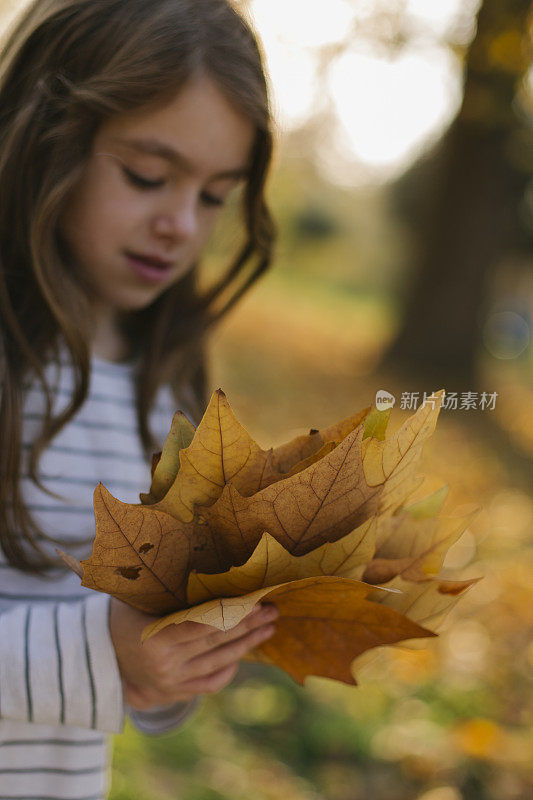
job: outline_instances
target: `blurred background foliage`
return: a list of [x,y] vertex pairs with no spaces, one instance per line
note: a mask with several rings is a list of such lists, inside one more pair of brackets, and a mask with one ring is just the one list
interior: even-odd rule
[[[451,488],[443,512],[469,501],[483,509],[448,556],[446,566],[466,577],[483,575],[449,615],[438,638],[420,649],[386,648],[358,672],[359,688],[311,678],[303,689],[280,671],[245,662],[231,687],[206,700],[200,712],[175,734],[149,739],[130,729],[115,741],[112,800],[369,800],[525,800],[533,795],[532,676],[533,666],[533,398],[531,326],[533,315],[533,67],[531,3],[524,0],[253,0],[239,5],[251,14],[265,44],[279,124],[277,162],[269,193],[281,232],[275,266],[229,315],[214,338],[210,351],[211,387],[223,386],[237,415],[262,446],[275,445],[311,427],[320,428],[373,402],[377,390],[386,389],[397,398],[390,425],[394,431],[412,411],[401,408],[402,392],[497,392],[494,409],[442,410],[435,434],[425,447],[420,471],[428,476],[418,495],[448,482]],[[235,248],[230,206],[215,239],[205,280]]]
[[[442,410],[435,434],[425,447],[421,469],[428,477],[418,495],[447,482],[451,487],[443,512],[465,502],[478,502],[483,509],[450,553],[445,566],[468,576],[483,576],[449,615],[440,636],[420,649],[386,648],[358,672],[359,688],[311,678],[304,689],[278,670],[246,662],[230,687],[206,700],[200,712],[175,734],[145,738],[130,727],[116,740],[111,800],[497,800],[523,800],[533,796],[532,675],[533,667],[533,396],[531,331],[533,314],[533,66],[531,1],[519,0],[242,0],[238,6],[250,15],[264,43],[278,125],[277,163],[268,192],[281,232],[275,265],[223,322],[210,346],[211,389],[222,386],[240,420],[263,446],[275,445],[312,427],[323,427],[373,402],[377,390],[386,389],[397,398],[390,425],[394,431],[411,412],[400,406],[403,392],[497,392],[495,409]],[[236,197],[223,216],[205,270],[206,281],[236,247]],[[19,2],[3,0],[4,15],[17,12]]]

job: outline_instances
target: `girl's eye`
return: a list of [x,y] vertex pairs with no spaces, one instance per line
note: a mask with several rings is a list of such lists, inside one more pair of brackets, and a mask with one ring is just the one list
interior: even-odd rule
[[[124,173],[131,184],[138,188],[145,189],[154,189],[160,187],[165,183],[164,179],[153,180],[147,179],[133,172],[125,167],[123,167]],[[201,201],[205,206],[214,207],[221,207],[224,203],[224,198],[219,197],[208,192],[203,191],[200,196]]]
[[207,206],[214,207],[221,207],[224,203],[224,199],[216,196],[204,191],[200,195],[202,203]]
[[147,179],[133,172],[126,168],[123,168],[124,172],[130,183],[139,188],[144,189],[152,189],[157,188],[163,185],[164,179],[152,180]]

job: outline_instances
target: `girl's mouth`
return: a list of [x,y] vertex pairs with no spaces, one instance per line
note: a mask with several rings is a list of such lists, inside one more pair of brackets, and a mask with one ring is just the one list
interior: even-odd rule
[[134,254],[126,252],[125,254],[128,264],[136,276],[145,282],[155,284],[165,282],[168,278],[172,266],[170,262],[165,262],[153,259],[151,257]]

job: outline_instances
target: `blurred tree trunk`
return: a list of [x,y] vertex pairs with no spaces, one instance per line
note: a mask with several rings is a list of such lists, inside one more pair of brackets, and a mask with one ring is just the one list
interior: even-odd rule
[[380,366],[407,376],[427,388],[429,379],[448,389],[467,390],[476,388],[476,362],[482,346],[482,322],[490,276],[515,239],[518,206],[523,196],[527,177],[509,164],[509,146],[513,133],[521,127],[514,102],[517,83],[531,63],[526,45],[531,0],[484,0],[478,14],[477,33],[466,58],[464,98],[459,113],[436,150],[430,172],[434,179],[422,201],[424,214],[418,220],[416,260],[406,303],[403,326]]

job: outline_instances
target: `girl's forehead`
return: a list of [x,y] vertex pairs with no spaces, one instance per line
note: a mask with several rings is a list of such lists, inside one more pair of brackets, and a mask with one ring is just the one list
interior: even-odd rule
[[146,154],[161,158],[173,166],[207,169],[215,172],[242,173],[248,171],[251,151],[255,136],[255,127],[251,120],[229,102],[213,82],[205,77],[188,83],[166,104],[157,108],[145,108],[110,118],[101,128],[95,140],[95,146],[115,147],[123,153]]

